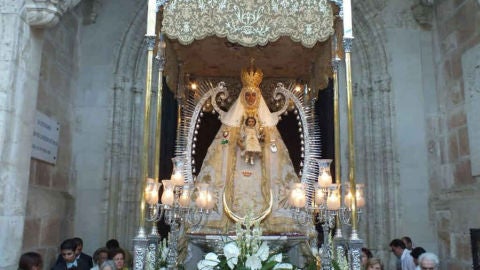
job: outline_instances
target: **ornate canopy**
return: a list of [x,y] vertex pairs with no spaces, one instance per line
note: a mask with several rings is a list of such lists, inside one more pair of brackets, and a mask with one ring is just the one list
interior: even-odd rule
[[186,45],[209,36],[225,37],[231,42],[240,44],[247,47],[259,45],[263,46],[270,42],[275,41],[282,36],[288,36],[294,41],[299,42],[307,48],[313,47],[316,43],[327,40],[334,32],[334,19],[331,6],[327,0],[238,0],[234,1],[222,0],[175,0],[169,2],[165,7],[163,14],[163,30],[169,38],[176,39],[182,44]]

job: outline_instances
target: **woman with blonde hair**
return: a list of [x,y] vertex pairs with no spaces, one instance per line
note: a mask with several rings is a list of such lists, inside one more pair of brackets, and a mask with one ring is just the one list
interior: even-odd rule
[[383,265],[380,259],[378,258],[370,258],[367,263],[366,268],[368,270],[384,270]]

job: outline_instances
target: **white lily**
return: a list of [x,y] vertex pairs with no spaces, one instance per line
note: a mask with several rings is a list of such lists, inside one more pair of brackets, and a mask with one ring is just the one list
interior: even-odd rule
[[262,242],[261,246],[260,246],[255,255],[257,256],[263,261],[267,260],[267,259],[269,255],[269,247],[267,243],[268,242]]
[[281,270],[289,270],[293,269],[293,265],[292,265],[288,263],[280,263],[276,265],[275,265],[273,269],[276,270],[276,269]]
[[254,254],[255,255],[248,256],[246,261],[245,264],[246,267],[251,269],[252,270],[258,270],[262,268],[262,262],[258,256]]
[[224,246],[224,254],[227,260],[227,265],[228,265],[230,269],[234,269],[235,265],[237,265],[238,261],[238,257],[240,254],[240,250],[235,242],[230,242]]

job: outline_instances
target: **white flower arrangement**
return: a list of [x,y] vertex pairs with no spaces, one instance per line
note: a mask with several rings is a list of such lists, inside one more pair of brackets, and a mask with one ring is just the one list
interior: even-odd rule
[[156,265],[156,269],[160,269],[168,267],[167,266],[167,257],[169,252],[169,248],[167,246],[167,242],[165,238],[158,244],[157,248]]
[[223,248],[223,254],[218,254],[211,252],[207,254],[204,259],[197,263],[197,268],[200,270],[285,270],[295,269],[293,265],[286,262],[282,262],[283,258],[282,253],[274,254],[270,254],[270,249],[267,242],[262,242],[260,238],[262,231],[258,224],[259,223],[252,225],[247,215],[246,220],[241,224],[237,223],[236,230],[236,240],[233,240],[225,244]]

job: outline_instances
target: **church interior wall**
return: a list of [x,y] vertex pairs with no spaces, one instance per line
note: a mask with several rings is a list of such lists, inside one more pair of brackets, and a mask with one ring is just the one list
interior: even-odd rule
[[428,181],[429,177],[426,134],[426,119],[425,104],[432,98],[424,95],[425,81],[434,81],[431,55],[427,52],[431,51],[431,31],[422,29],[415,19],[410,9],[414,2],[406,3],[396,2],[390,11],[397,20],[387,21],[387,41],[391,57],[392,83],[392,88],[394,92],[395,122],[396,129],[395,134],[396,163],[398,167],[399,176],[395,184],[397,188],[396,193],[398,197],[398,208],[395,233],[392,238],[400,238],[405,235],[409,236],[414,240],[415,244],[435,253],[437,252],[437,242],[431,229],[434,224],[430,218],[429,205],[429,188]]
[[432,64],[422,62],[428,60],[428,54],[424,55],[422,49],[429,46],[431,40],[422,40],[421,37],[430,34],[421,30],[410,12],[410,8],[414,1],[365,1],[356,6],[358,16],[354,17],[355,35],[353,55],[355,102],[355,131],[357,151],[357,181],[366,183],[367,203],[365,216],[362,220],[362,232],[366,241],[365,245],[370,248],[390,266],[394,264],[395,259],[387,247],[391,240],[406,235],[411,236],[414,240],[430,250],[436,252],[436,240],[431,230],[432,223],[429,218],[428,195],[416,197],[416,194],[428,194],[428,177],[425,134],[425,123],[424,100],[422,94],[425,76],[432,73]]
[[[353,70],[355,119],[354,129],[355,143],[357,154],[356,162],[357,182],[365,184],[365,191],[367,202],[365,212],[360,220],[360,236],[366,241],[364,245],[369,247],[375,255],[381,258],[388,258],[389,254],[385,248],[385,242],[388,242],[394,229],[391,222],[394,218],[396,201],[395,192],[393,181],[396,177],[393,159],[393,140],[392,133],[394,129],[392,122],[392,94],[390,90],[390,73],[388,65],[387,49],[384,45],[384,30],[381,23],[376,20],[368,20],[373,17],[379,18],[384,5],[379,3],[367,2],[362,2],[354,7],[358,10],[355,14],[363,14],[354,17],[356,27],[354,45],[352,52],[352,65]],[[343,154],[347,156],[349,151],[345,150]],[[348,133],[343,129],[343,137]],[[340,121],[346,123],[346,117]],[[346,103],[342,107],[346,109]],[[344,161],[344,167],[348,164]],[[376,194],[383,194],[381,197]],[[348,172],[344,172],[345,177]]]
[[[139,165],[138,151],[142,128],[141,123],[144,72],[146,55],[143,47],[144,20],[144,3],[132,1],[102,1],[95,11],[98,15],[93,23],[83,25],[80,35],[79,54],[80,53],[78,91],[76,96],[75,111],[77,115],[77,134],[74,145],[76,166],[78,170],[77,193],[77,210],[75,216],[75,233],[84,235],[85,249],[91,253],[112,237],[118,239],[122,247],[130,249],[132,239],[136,232],[138,219],[139,191],[138,173]],[[137,76],[143,79],[137,81]],[[86,217],[89,222],[85,223]]]
[[0,204],[0,269],[16,269],[17,260],[22,247],[24,226],[26,215],[26,205],[28,194],[28,175],[33,134],[33,122],[38,84],[40,62],[40,54],[43,43],[43,35],[41,31],[32,30],[22,19],[18,14],[18,10],[22,7],[24,1],[6,2],[0,2],[0,15],[1,21],[0,34],[2,38],[0,45],[0,92]]
[[[472,159],[472,153],[477,152],[470,143],[478,140],[478,136],[469,137],[470,132],[478,125],[468,119],[469,105],[467,101],[472,93],[467,89],[468,84],[478,78],[468,76],[480,63],[477,55],[480,42],[480,2],[472,0],[454,1],[449,0],[436,1],[433,11],[434,51],[437,96],[436,101],[438,109],[437,114],[432,114],[429,118],[428,141],[430,153],[436,153],[429,165],[430,175],[430,186],[432,193],[430,200],[431,209],[437,229],[436,236],[439,240],[439,254],[446,265],[446,269],[467,269],[471,268],[472,259],[469,228],[480,228],[480,220],[478,216],[470,214],[480,212],[480,176],[473,172],[480,164]],[[470,66],[465,65],[465,58],[472,59],[477,59],[477,64]]]

